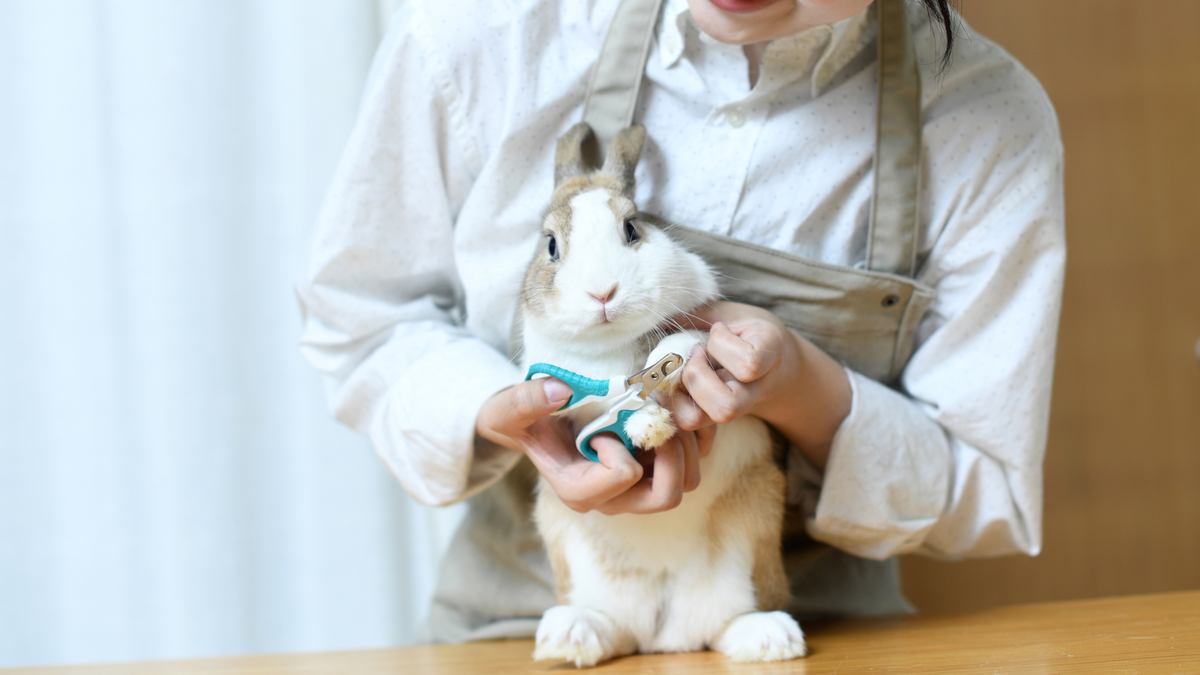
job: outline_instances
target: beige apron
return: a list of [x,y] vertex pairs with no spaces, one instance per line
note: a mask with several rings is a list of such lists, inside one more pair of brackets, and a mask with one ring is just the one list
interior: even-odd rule
[[[874,179],[865,270],[817,262],[734,239],[681,226],[670,232],[724,274],[721,291],[726,298],[769,309],[789,326],[856,371],[886,384],[896,380],[911,354],[913,330],[934,295],[932,289],[914,281],[920,141],[919,79],[903,0],[876,0],[879,75]],[[532,636],[542,612],[555,604],[550,567],[530,516],[536,472],[526,459],[503,480],[471,500],[467,517],[449,547],[422,639],[439,642]],[[792,466],[784,553],[794,598],[788,610],[799,617],[898,614],[912,609],[901,593],[895,560],[869,561],[812,540],[805,534],[801,498],[795,475],[806,473]],[[623,0],[608,30],[585,103],[584,118],[597,134],[599,152],[620,130],[633,122],[647,55],[663,0]],[[804,461],[793,449],[788,461]]]

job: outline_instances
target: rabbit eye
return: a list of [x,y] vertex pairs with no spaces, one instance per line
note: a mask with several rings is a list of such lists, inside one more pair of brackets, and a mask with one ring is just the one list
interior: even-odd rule
[[549,236],[548,248],[548,252],[550,256],[551,260],[557,260],[559,257],[559,253],[557,245],[556,239],[553,235]]
[[631,219],[627,219],[624,224],[627,243],[631,244],[639,240],[640,236]]

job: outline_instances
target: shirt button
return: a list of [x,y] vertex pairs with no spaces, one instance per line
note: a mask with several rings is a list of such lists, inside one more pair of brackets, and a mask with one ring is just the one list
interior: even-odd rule
[[668,31],[664,36],[663,43],[663,47],[669,57],[674,57],[681,47],[680,37],[676,34]]
[[739,128],[743,126],[746,120],[745,115],[740,108],[733,108],[726,112],[726,120],[729,125],[734,128]]

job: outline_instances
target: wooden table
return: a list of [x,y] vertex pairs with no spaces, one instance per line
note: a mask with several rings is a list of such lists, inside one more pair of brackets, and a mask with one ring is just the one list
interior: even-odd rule
[[[1200,591],[1015,606],[961,614],[929,615],[893,619],[836,621],[805,626],[811,654],[803,660],[771,664],[732,664],[724,655],[708,652],[694,654],[633,656],[602,664],[592,671],[598,675],[684,675],[800,673],[808,674],[897,673],[1200,673]],[[436,675],[513,674],[575,671],[570,665],[531,662],[531,641],[503,641],[460,645],[443,645],[381,650],[9,670],[0,670],[3,675],[131,675],[170,673],[185,675],[272,675],[290,673],[336,673],[340,675]]]

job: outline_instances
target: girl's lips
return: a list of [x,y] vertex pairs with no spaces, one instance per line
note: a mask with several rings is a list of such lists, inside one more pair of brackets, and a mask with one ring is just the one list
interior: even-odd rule
[[774,3],[780,0],[709,0],[709,2],[720,10],[731,13],[742,14],[754,12]]

